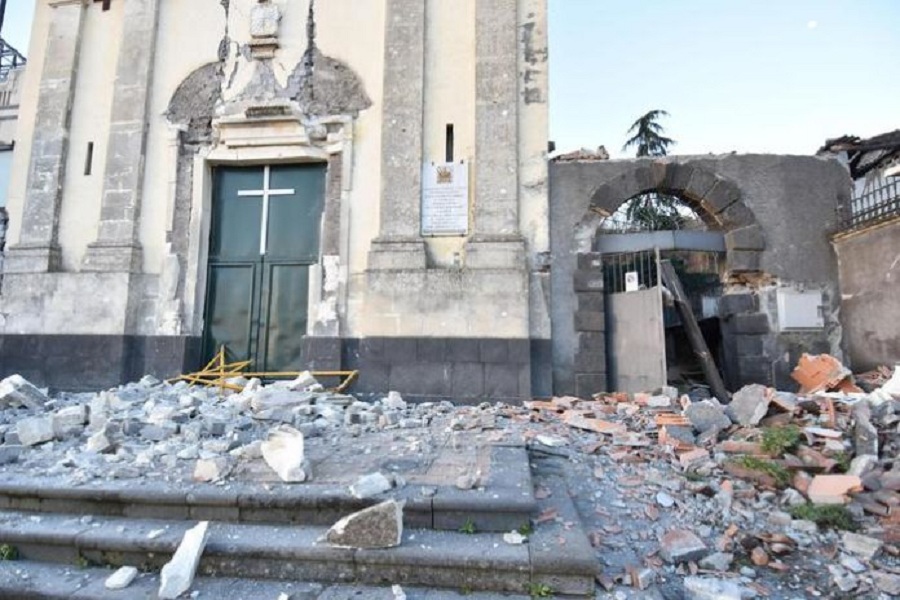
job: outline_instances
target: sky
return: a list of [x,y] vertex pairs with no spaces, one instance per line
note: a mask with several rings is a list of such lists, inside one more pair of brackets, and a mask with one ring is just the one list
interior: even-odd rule
[[[848,134],[865,137],[900,128],[900,0],[548,0],[550,23],[550,137],[561,151],[604,145],[614,158],[629,155],[621,150],[630,124],[649,109],[665,109],[671,115],[663,121],[667,135],[678,142],[671,153],[695,154],[731,152],[814,153],[827,138]],[[26,54],[34,0],[7,0],[7,13],[2,36]]]
[[613,157],[620,157],[629,125],[650,109],[665,109],[671,116],[662,121],[667,135],[679,142],[670,152],[680,154],[759,152],[793,154],[813,154],[827,138],[848,134],[865,137],[900,128],[900,0],[550,0],[550,137],[561,151],[604,145]]

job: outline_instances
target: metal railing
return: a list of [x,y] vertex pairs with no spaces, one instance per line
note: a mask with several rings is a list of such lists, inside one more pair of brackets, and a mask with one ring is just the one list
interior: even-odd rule
[[841,202],[838,207],[838,226],[837,233],[843,233],[854,230],[896,217],[900,217],[900,178],[892,178],[887,180],[878,187],[867,191],[845,202]]

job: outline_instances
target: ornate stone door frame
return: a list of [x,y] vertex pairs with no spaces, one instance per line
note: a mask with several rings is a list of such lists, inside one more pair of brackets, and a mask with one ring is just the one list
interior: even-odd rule
[[[218,140],[215,145],[202,149],[194,158],[194,178],[193,182],[184,314],[186,328],[195,336],[203,331],[212,194],[212,169],[217,165],[242,165],[315,162],[327,162],[326,196],[322,222],[321,262],[311,270],[309,307],[310,311],[307,335],[311,338],[330,338],[332,351],[336,346],[339,361],[341,321],[346,312],[347,298],[346,286],[349,255],[349,196],[352,186],[353,142],[353,118],[349,116],[334,116],[309,120],[292,115],[279,115],[248,118],[243,116],[218,119],[213,124]],[[333,351],[318,361],[335,359]]]

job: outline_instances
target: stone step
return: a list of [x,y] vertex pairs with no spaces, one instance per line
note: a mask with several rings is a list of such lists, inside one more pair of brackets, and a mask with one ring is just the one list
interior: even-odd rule
[[[28,561],[0,561],[0,598],[13,598],[20,600],[156,600],[159,586],[159,575],[153,572],[140,573],[128,588],[121,590],[106,590],[103,584],[112,571],[101,567],[74,567]],[[395,600],[396,596],[390,586],[330,585],[292,581],[288,582],[259,579],[198,577],[191,589],[199,593],[198,598],[214,598],[218,600],[277,600],[281,594],[286,594],[293,600],[335,600],[351,598],[370,600]],[[464,594],[454,590],[441,590],[402,586],[408,600],[528,600],[529,595],[512,595],[496,592],[475,592]]]
[[[555,592],[581,594],[592,591],[596,565],[591,551],[584,552],[585,542],[560,542],[562,534],[572,538],[573,533],[555,525],[540,526],[527,545],[508,545],[498,533],[464,533],[418,529],[405,530],[401,546],[383,550],[335,548],[317,542],[328,528],[302,525],[273,525],[213,522],[210,526],[209,539],[198,570],[203,576],[372,585],[398,584],[460,590],[478,590],[521,593],[530,585],[550,581]],[[106,517],[87,518],[67,515],[1,511],[0,516],[0,543],[15,547],[19,557],[29,561],[75,565],[130,565],[156,572],[168,561],[186,531],[194,522]]]
[[[428,486],[408,485],[370,499],[361,500],[351,496],[346,486],[313,483],[295,484],[258,484],[231,482],[221,485],[178,482],[135,480],[91,482],[74,487],[47,477],[16,477],[0,481],[0,509],[48,513],[176,520],[209,520],[239,523],[282,523],[329,526],[343,516],[389,498],[406,499],[404,515],[406,527],[455,531],[471,520],[482,531],[508,531],[519,527],[535,514],[536,506],[526,450],[519,446],[496,446],[492,449],[489,479],[477,490],[460,490],[452,486]],[[426,486],[433,495],[423,495]]]

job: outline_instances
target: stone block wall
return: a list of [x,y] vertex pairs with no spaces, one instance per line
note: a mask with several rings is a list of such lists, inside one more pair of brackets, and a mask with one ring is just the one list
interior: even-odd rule
[[602,266],[601,253],[580,253],[577,257],[577,268],[574,273],[574,287],[576,306],[574,316],[576,343],[574,367],[574,391],[578,397],[589,397],[594,393],[607,390],[606,324],[604,290],[604,277]]
[[525,339],[477,338],[453,338],[369,337],[343,340],[343,365],[345,369],[360,369],[360,378],[353,388],[354,392],[362,394],[382,394],[389,390],[400,390],[406,398],[415,401],[428,401],[450,399],[457,403],[476,404],[485,401],[518,403],[531,397],[531,342]]

